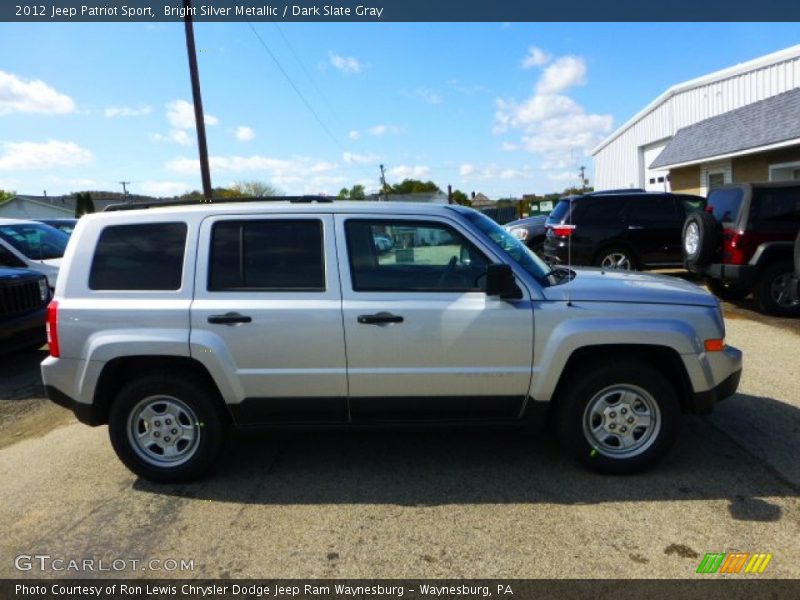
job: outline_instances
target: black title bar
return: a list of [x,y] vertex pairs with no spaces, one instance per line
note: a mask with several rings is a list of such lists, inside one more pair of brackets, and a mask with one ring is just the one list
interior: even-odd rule
[[[282,1],[258,0],[192,0],[192,17],[197,21],[217,22],[234,21],[331,22],[544,22],[562,21],[577,22],[637,21],[688,22],[752,21],[767,22],[800,21],[800,2],[793,0],[673,0],[650,2],[639,0],[573,0],[566,2],[547,0],[341,0],[327,3],[306,0]],[[15,22],[174,22],[182,20],[185,14],[182,0],[4,0],[0,5],[0,21]]]

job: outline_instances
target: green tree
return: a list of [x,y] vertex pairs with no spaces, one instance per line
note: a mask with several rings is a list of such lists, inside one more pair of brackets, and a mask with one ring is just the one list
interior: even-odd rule
[[432,193],[439,192],[440,188],[435,183],[431,181],[424,182],[420,180],[412,179],[404,179],[401,183],[391,186],[388,193],[400,194],[423,193]]
[[350,191],[345,187],[343,187],[339,192],[337,198],[342,199],[348,199],[350,195]]
[[463,206],[471,206],[471,202],[466,194],[458,189],[452,192],[452,200],[456,203]]
[[12,191],[8,191],[0,189],[0,203],[3,203],[9,200],[10,200],[16,196],[16,193]]
[[84,193],[78,193],[76,196],[75,218],[80,218],[83,214],[95,213],[95,208],[89,191]]
[[262,181],[255,180],[236,182],[231,189],[240,193],[241,196],[246,197],[266,197],[279,196],[284,195],[282,191],[270,184]]
[[349,194],[349,198],[353,200],[362,200],[366,197],[364,185],[356,184],[350,189]]

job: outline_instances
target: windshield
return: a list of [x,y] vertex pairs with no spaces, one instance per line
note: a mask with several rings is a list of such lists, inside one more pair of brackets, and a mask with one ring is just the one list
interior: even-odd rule
[[497,246],[510,255],[512,259],[541,283],[547,284],[550,270],[547,264],[543,261],[523,243],[493,220],[481,213],[473,211],[465,215],[477,228],[488,236]]
[[18,223],[20,224],[0,225],[0,238],[5,241],[28,258],[34,260],[41,260],[59,258],[63,256],[69,237],[59,230],[43,224],[33,223]]

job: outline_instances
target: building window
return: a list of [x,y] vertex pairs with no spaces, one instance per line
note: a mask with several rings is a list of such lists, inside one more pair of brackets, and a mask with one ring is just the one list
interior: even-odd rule
[[800,180],[800,161],[796,162],[769,165],[769,181],[795,181]]
[[709,172],[707,175],[707,187],[709,190],[715,187],[718,187],[725,184],[725,176],[724,172]]

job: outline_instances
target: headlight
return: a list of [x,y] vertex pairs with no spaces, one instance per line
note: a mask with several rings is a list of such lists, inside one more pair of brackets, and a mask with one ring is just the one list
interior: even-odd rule
[[39,286],[41,301],[44,302],[48,299],[49,295],[49,291],[48,282],[46,278],[39,279]]
[[524,241],[528,238],[528,230],[523,228],[516,228],[509,231],[519,240]]

